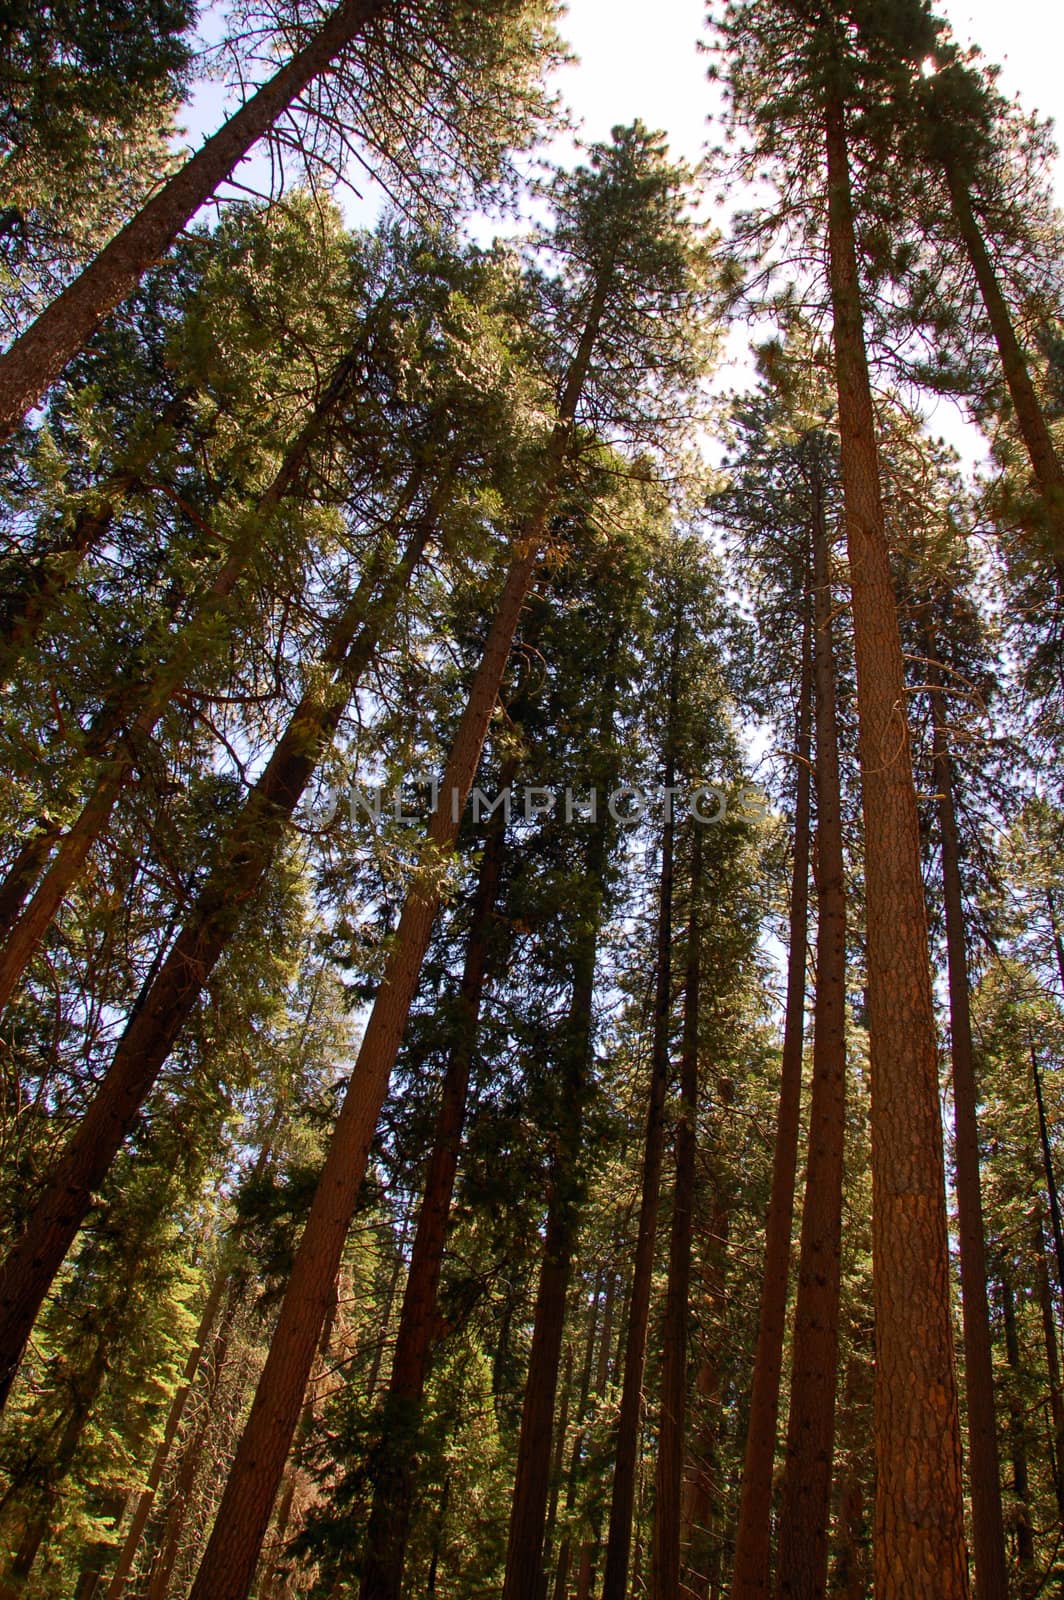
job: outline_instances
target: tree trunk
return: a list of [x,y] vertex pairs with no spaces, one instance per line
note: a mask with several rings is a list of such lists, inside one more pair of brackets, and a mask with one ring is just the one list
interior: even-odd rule
[[1059,570],[1064,572],[1064,469],[1057,454],[1005,301],[973,210],[967,186],[951,161],[945,162],[944,171],[956,224],[974,273],[1000,357],[1003,372],[1015,410],[1017,422],[1045,508],[1051,547]]
[[[284,1553],[288,1539],[299,1476],[298,1450],[310,1436],[314,1423],[315,1407],[318,1399],[316,1378],[313,1370],[307,1386],[293,1439],[292,1458],[289,1462],[289,1478],[275,1518],[269,1558],[264,1558],[263,1566],[267,1568],[261,1590],[261,1600],[272,1600],[284,1591],[289,1573],[284,1564]],[[318,1379],[326,1368],[339,1308],[340,1286],[339,1277],[334,1281],[332,1300],[321,1330],[317,1352]]]
[[187,1520],[191,1495],[198,1477],[213,1419],[214,1407],[228,1351],[232,1328],[241,1300],[242,1288],[238,1281],[228,1297],[211,1354],[207,1380],[199,1417],[181,1456],[173,1486],[167,1501],[157,1542],[144,1579],[137,1585],[138,1595],[142,1590],[146,1600],[166,1600]]
[[[657,1230],[665,1127],[665,1104],[670,1071],[669,1046],[672,1005],[671,951],[672,937],[673,861],[675,826],[671,793],[676,777],[671,753],[665,763],[666,814],[663,829],[657,941],[655,1000],[639,1218],[633,1258],[620,1408],[614,1450],[614,1471],[602,1600],[626,1600],[646,1346]],[[670,687],[668,741],[673,741],[676,703],[676,663],[674,658]]]
[[[591,1319],[589,1323],[576,1410],[577,1430],[572,1446],[566,1486],[565,1509],[567,1516],[571,1516],[576,1506],[580,1467],[586,1436],[584,1424],[591,1390],[592,1365],[595,1351],[599,1297],[603,1276],[600,1268],[596,1281]],[[553,1600],[566,1600],[572,1556],[571,1540],[567,1531],[560,1544],[553,1591]]]
[[662,1336],[662,1358],[656,1486],[651,1551],[650,1600],[675,1600],[679,1590],[682,1494],[687,1383],[688,1308],[693,1224],[698,1087],[700,959],[699,895],[701,888],[701,825],[694,821],[685,979],[679,1115],[675,1137],[675,1173],[665,1314]]
[[222,1297],[229,1279],[227,1271],[222,1270],[216,1274],[202,1312],[198,1329],[184,1369],[181,1382],[172,1399],[163,1434],[156,1448],[145,1486],[140,1494],[106,1594],[106,1600],[119,1600],[131,1570],[184,1413],[185,1406],[212,1331]]
[[1029,1506],[1029,1478],[1023,1400],[1016,1387],[1021,1380],[1022,1368],[1017,1331],[1013,1290],[1008,1272],[1002,1263],[999,1269],[1006,1354],[1013,1381],[1009,1402],[1011,1452],[1013,1469],[1013,1486],[1016,1502],[1014,1520],[1017,1554],[1021,1568],[1030,1568],[1034,1560],[1034,1547]]
[[579,1174],[583,1119],[593,1047],[593,999],[595,968],[602,911],[602,884],[607,852],[607,821],[600,816],[588,845],[586,875],[598,894],[595,912],[583,932],[574,955],[573,984],[559,1067],[562,1083],[559,1099],[561,1121],[552,1162],[546,1228],[520,1428],[502,1600],[541,1600],[545,1592],[543,1545],[550,1476],[550,1449],[570,1270],[579,1218],[580,1183]]
[[918,818],[907,727],[903,662],[882,505],[874,416],[865,348],[843,106],[830,94],[825,107],[829,217],[828,237],[843,480],[852,594],[865,843],[868,990],[872,1093],[873,1239],[876,1334],[876,1600],[968,1600],[957,1385],[953,1357],[943,1146],[938,1090],[937,1046],[920,856]]
[[[723,1528],[726,1512],[721,1491],[721,1444],[728,1414],[722,1403],[722,1366],[719,1351],[710,1343],[699,1368],[695,1384],[703,1420],[697,1443],[688,1451],[683,1516],[684,1554],[680,1591],[681,1600],[717,1600],[724,1580],[723,1559]],[[726,1328],[729,1309],[725,1275],[725,1260],[731,1224],[729,1195],[725,1184],[716,1184],[705,1246],[706,1256],[705,1277],[706,1326]],[[721,1084],[721,1109],[734,1104],[734,1086]]]
[[45,866],[61,830],[52,825],[40,826],[19,850],[0,884],[0,929],[8,927],[15,921]]
[[[106,1334],[99,1337],[93,1356],[74,1391],[72,1408],[65,1422],[52,1460],[43,1471],[35,1474],[37,1491],[10,1565],[0,1580],[0,1600],[18,1600],[24,1593],[39,1551],[51,1534],[52,1520],[62,1484],[73,1465],[84,1430],[90,1418],[108,1370]],[[5,1494],[5,1501],[15,1492],[16,1484],[12,1482]]]
[[1040,1216],[1036,1221],[1033,1242],[1035,1254],[1035,1267],[1046,1357],[1053,1439],[1052,1473],[1059,1517],[1064,1525],[1064,1393],[1062,1389],[1060,1360],[1055,1317],[1046,1260],[1046,1241]]
[[388,0],[342,0],[309,43],[274,74],[162,187],[43,312],[0,359],[0,441],[8,437],[59,376],[68,361],[85,346],[97,325],[133,291],[145,272],[165,254],[194,215],[293,101],[373,20],[392,7]]
[[[58,851],[25,909],[13,920],[0,953],[0,1011],[6,1005],[62,903],[79,878],[90,851],[103,834],[120,793],[137,766],[140,753],[193,666],[202,640],[217,620],[268,530],[270,519],[306,461],[325,424],[350,385],[355,367],[351,354],[339,364],[308,421],[287,450],[283,462],[252,512],[243,518],[226,559],[191,618],[173,640],[167,639],[159,648],[168,654],[148,682],[126,684],[113,692],[92,725],[86,741],[86,753],[100,755],[117,731],[124,731],[123,747],[106,760],[80,815],[60,841]],[[359,592],[367,597],[382,565],[379,558],[370,566]]]
[[1039,1129],[1040,1144],[1054,1244],[1059,1287],[1064,1295],[1064,1229],[1046,1115],[1040,1066],[1033,1041],[1029,1041],[1029,1048],[1035,1092]]
[[941,854],[947,947],[951,1058],[954,1094],[956,1182],[961,1270],[973,1549],[978,1600],[1007,1600],[1008,1584],[995,1406],[986,1249],[981,1193],[977,1091],[970,1007],[970,985],[952,764],[937,656],[933,639],[927,648],[934,740],[934,766]]
[[[566,1348],[566,1363],[561,1385],[561,1404],[555,1432],[555,1446],[550,1478],[550,1486],[543,1544],[544,1554],[543,1560],[544,1568],[548,1567],[556,1529],[558,1505],[563,1473],[564,1449],[568,1431],[573,1371],[573,1348],[571,1340]],[[544,1584],[544,1597],[546,1593],[546,1584]]]
[[353,688],[373,656],[429,538],[435,520],[432,512],[416,522],[401,560],[373,600],[360,588],[336,625],[323,662],[333,674],[329,688],[305,694],[231,830],[222,858],[209,876],[177,940],[133,1010],[107,1073],[43,1190],[0,1271],[0,1398],[5,1399],[36,1314],[101,1182],[154,1083],[216,962],[236,931],[245,902],[255,893],[272,863],[291,816],[334,733]]
[[807,597],[802,644],[802,666],[797,713],[794,847],[790,904],[788,970],[776,1135],[769,1204],[765,1227],[765,1247],[758,1328],[743,1467],[731,1592],[732,1600],[763,1600],[769,1591],[771,1508],[789,1273],[800,1118],[806,990],[810,832],[812,662],[809,602]]
[[[296,1422],[328,1298],[358,1198],[368,1154],[416,990],[441,894],[429,879],[415,878],[407,895],[394,942],[366,1027],[281,1305],[277,1327],[190,1600],[245,1600]],[[608,261],[596,286],[576,353],[565,377],[538,504],[515,544],[500,600],[455,737],[439,791],[441,803],[428,824],[427,843],[432,856],[447,856],[453,850],[522,610],[539,561],[569,448],[573,423],[606,305],[613,268]]]
[[[602,1332],[599,1344],[594,1386],[596,1398],[600,1401],[604,1398],[610,1379],[614,1316],[619,1279],[613,1263],[616,1258],[616,1247],[619,1236],[619,1223],[615,1228],[610,1268],[607,1269]],[[576,1589],[578,1600],[590,1600],[599,1553],[599,1540],[602,1517],[597,1501],[590,1506],[588,1519],[591,1525],[591,1536],[582,1543],[579,1553]],[[619,1354],[613,1364],[613,1370],[619,1370]]]
[[817,837],[816,863],[817,931],[812,1091],[795,1316],[787,1448],[779,1526],[777,1596],[812,1600],[826,1593],[838,1356],[838,1335],[846,1100],[846,914],[829,544],[816,442],[810,441],[814,453],[809,468],[813,547]]
[[[360,1592],[361,1600],[399,1600],[414,1496],[421,1408],[436,1324],[439,1286],[484,989],[488,978],[491,932],[505,852],[505,814],[502,807],[493,813],[490,832],[484,847],[473,904],[453,1038],[442,1086],[433,1142],[406,1283],[388,1391],[381,1419],[381,1437],[371,1463],[374,1487]],[[518,765],[512,758],[502,768],[500,787],[504,793],[512,785]]]

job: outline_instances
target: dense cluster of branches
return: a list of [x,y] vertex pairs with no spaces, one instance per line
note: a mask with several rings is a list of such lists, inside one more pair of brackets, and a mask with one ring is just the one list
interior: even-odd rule
[[[224,1600],[501,1594],[504,1600],[755,1600],[759,1595],[998,1600],[1055,1592],[1064,1576],[1064,1232],[1056,1173],[1064,1131],[1064,516],[1061,225],[1048,185],[1051,139],[919,0],[720,0],[709,18],[729,129],[711,179],[758,199],[719,236],[702,224],[702,182],[638,121],[536,185],[536,228],[474,246],[463,219],[521,195],[520,157],[557,126],[549,75],[564,52],[548,0],[372,0],[231,7],[209,55],[239,96],[222,128],[184,160],[166,135],[197,71],[190,6],[17,6],[0,35],[0,258],[8,348],[0,358],[0,737],[4,773],[0,870],[0,1596]],[[987,444],[971,476],[923,422],[936,396],[958,401]],[[751,329],[750,392],[720,398],[714,356],[730,323]],[[350,228],[331,188],[369,177],[388,199],[376,228]],[[271,196],[208,203],[263,148],[280,178]]]

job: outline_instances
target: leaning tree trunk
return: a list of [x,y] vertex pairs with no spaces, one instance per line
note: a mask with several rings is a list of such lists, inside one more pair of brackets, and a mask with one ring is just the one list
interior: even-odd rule
[[[453,1039],[442,1084],[434,1137],[410,1260],[388,1390],[382,1410],[380,1440],[371,1462],[373,1499],[368,1522],[360,1600],[399,1600],[416,1483],[417,1437],[437,1315],[438,1292],[483,995],[489,972],[492,927],[505,853],[505,810],[496,809],[483,852],[473,903]],[[503,766],[499,786],[505,795],[514,781],[518,762],[512,757]]]
[[821,474],[815,455],[810,467],[814,564],[816,732],[815,786],[817,805],[816,891],[817,895],[816,987],[810,1120],[795,1315],[787,1447],[779,1528],[777,1596],[813,1600],[826,1594],[837,1375],[846,1098],[846,911],[829,548]]
[[[339,363],[307,422],[289,447],[275,475],[251,512],[244,517],[226,558],[189,621],[182,628],[175,639],[163,642],[164,661],[146,682],[124,685],[112,693],[90,730],[85,746],[89,754],[100,754],[119,731],[124,735],[121,747],[107,757],[81,813],[58,843],[56,854],[25,908],[13,919],[0,952],[0,1011],[5,1007],[67,894],[80,878],[87,856],[106,828],[120,792],[136,768],[140,753],[195,663],[204,638],[209,638],[238,582],[262,542],[272,516],[302,468],[332,413],[348,390],[354,375],[354,360],[350,354]],[[420,474],[413,474],[406,492],[404,507],[413,496]],[[380,566],[370,567],[371,579]]]
[[769,1591],[771,1509],[789,1273],[799,1132],[806,992],[810,842],[811,704],[812,698],[811,627],[808,597],[803,631],[796,742],[796,787],[793,861],[790,903],[788,969],[779,1099],[770,1196],[765,1228],[764,1264],[733,1568],[731,1600],[764,1600]]
[[272,1533],[272,1560],[262,1562],[266,1569],[259,1591],[259,1600],[273,1600],[286,1589],[289,1573],[284,1564],[284,1554],[288,1541],[299,1477],[299,1450],[312,1435],[322,1378],[327,1372],[330,1349],[333,1343],[339,1309],[341,1275],[334,1283],[331,1305],[323,1323],[318,1345],[316,1367],[310,1375],[293,1441],[287,1486],[281,1498]]
[[[190,1600],[246,1600],[298,1414],[328,1298],[354,1212],[372,1140],[416,991],[440,900],[440,887],[420,875],[412,883],[335,1127],[280,1310],[277,1327]],[[441,802],[426,831],[430,857],[445,857],[453,850],[520,618],[541,554],[568,454],[574,422],[611,286],[613,261],[608,259],[592,296],[584,329],[565,379],[548,451],[539,502],[515,544],[499,603],[442,778]]]
[[1015,410],[1017,422],[1045,508],[1051,544],[1059,571],[1064,571],[1064,470],[1029,373],[1027,363],[1012,323],[1011,316],[972,207],[970,192],[952,160],[946,162],[944,168],[954,218],[976,279],[999,354],[1002,369]]
[[977,1106],[978,1099],[970,1006],[970,986],[952,766],[941,683],[934,641],[927,650],[931,691],[934,767],[941,852],[947,950],[951,1057],[954,1097],[956,1186],[959,1229],[973,1545],[978,1600],[1007,1600],[1008,1582],[995,1405],[986,1248],[981,1192]]
[[[646,1121],[639,1216],[633,1259],[620,1407],[613,1454],[614,1472],[602,1594],[602,1600],[626,1600],[645,1358],[658,1217],[664,1143],[665,1107],[670,1068],[669,1044],[672,1003],[671,972],[674,823],[672,797],[675,774],[671,753],[665,762],[664,785],[667,798],[662,837],[655,992],[649,1092]],[[668,740],[674,739],[676,663],[674,659],[670,685]]]
[[829,92],[825,107],[828,201],[828,239],[843,482],[852,597],[865,846],[868,997],[872,1100],[873,1244],[876,1335],[876,1600],[968,1600],[958,1399],[953,1354],[943,1143],[938,1091],[937,1043],[920,856],[919,826],[906,715],[903,661],[883,511],[874,415],[865,346],[843,104]]
[[237,931],[245,902],[255,893],[271,865],[297,804],[336,730],[353,687],[373,657],[433,529],[436,509],[431,503],[424,517],[417,520],[401,559],[374,598],[358,590],[334,628],[324,664],[333,676],[329,687],[305,694],[232,828],[221,858],[208,878],[181,933],[133,1011],[108,1070],[0,1270],[0,1396],[6,1396],[37,1313],[102,1180],[153,1085],[215,964]]
[[66,289],[53,301],[0,359],[0,440],[8,437],[59,376],[67,362],[84,347],[99,322],[133,291],[147,269],[163,256],[194,215],[293,101],[376,18],[392,8],[395,0],[342,0],[311,40],[264,85],[162,187]]
[[682,1488],[687,1388],[687,1356],[690,1276],[693,1230],[698,1084],[699,1017],[701,940],[698,903],[701,887],[701,824],[693,821],[693,841],[685,979],[679,1115],[675,1135],[675,1173],[665,1314],[662,1335],[662,1358],[657,1461],[649,1591],[651,1600],[677,1600],[681,1563]]

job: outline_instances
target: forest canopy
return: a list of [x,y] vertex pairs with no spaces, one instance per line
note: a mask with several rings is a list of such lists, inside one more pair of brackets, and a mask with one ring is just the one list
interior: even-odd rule
[[[707,148],[694,165],[638,117],[582,144],[557,86],[570,54],[560,0],[186,0],[9,6],[0,38],[0,1600],[681,1600],[1032,1600],[1064,1584],[1064,784],[1064,219],[1053,195],[1054,129],[924,0],[709,0],[702,40]],[[183,119],[209,84],[224,112],[211,135],[184,142]],[[948,413],[963,455],[935,431]]]

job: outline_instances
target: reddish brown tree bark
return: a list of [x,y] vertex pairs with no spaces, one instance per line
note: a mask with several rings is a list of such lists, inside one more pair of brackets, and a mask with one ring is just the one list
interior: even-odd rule
[[291,817],[342,716],[352,688],[371,659],[435,525],[435,506],[417,520],[401,559],[374,597],[360,588],[337,623],[322,663],[333,676],[328,688],[306,693],[238,817],[220,860],[208,878],[181,933],[130,1018],[108,1070],[79,1125],[45,1184],[0,1272],[0,1394],[5,1398],[38,1310],[99,1185],[164,1064],[207,979],[236,930],[244,903],[256,891],[271,863]]
[[874,416],[866,355],[843,105],[831,92],[825,103],[828,204],[828,246],[843,479],[854,627],[865,844],[868,996],[872,1091],[873,1239],[876,1330],[876,1600],[968,1600],[968,1584],[957,1389],[953,1358],[942,1132],[938,1094],[937,1045],[920,859],[918,819],[906,717],[903,661],[883,511]]
[[[0,952],[0,1011],[6,1005],[62,903],[80,877],[90,851],[103,834],[121,790],[135,770],[142,746],[149,740],[172,699],[188,677],[205,631],[217,620],[268,529],[272,515],[302,469],[325,424],[348,389],[355,367],[350,355],[340,363],[303,428],[292,443],[268,488],[242,522],[226,559],[191,617],[175,639],[162,646],[169,651],[156,672],[147,681],[123,685],[114,691],[94,723],[85,745],[89,754],[100,754],[117,731],[124,732],[123,745],[103,762],[95,784],[79,816],[58,843],[56,854],[27,905],[14,917]],[[379,561],[370,574],[379,575]],[[369,582],[360,592],[369,593]]]
[[808,477],[812,519],[816,722],[815,786],[817,806],[816,890],[817,894],[817,955],[810,1121],[795,1314],[789,1423],[779,1528],[777,1595],[813,1600],[827,1592],[828,1532],[835,1422],[846,1099],[846,912],[829,545],[818,442],[809,440]]
[[[441,895],[430,879],[415,878],[404,904],[392,951],[372,1008],[289,1279],[276,1330],[190,1600],[245,1600],[296,1422],[328,1296],[354,1212],[372,1139],[413,1001]],[[471,789],[521,613],[540,557],[569,449],[572,429],[611,286],[612,266],[608,264],[594,290],[576,352],[566,375],[546,460],[539,503],[514,546],[504,587],[440,785],[441,804],[430,821],[426,842],[432,858],[449,855]]]
[[[455,1021],[456,1031],[443,1080],[426,1180],[411,1254],[389,1384],[381,1421],[381,1438],[371,1463],[374,1487],[360,1592],[362,1600],[399,1600],[416,1480],[417,1433],[437,1318],[438,1292],[483,995],[489,972],[491,931],[505,852],[505,813],[501,805],[495,812],[483,852],[474,898]],[[506,794],[514,780],[518,763],[512,758],[503,765],[499,791]]]
[[202,205],[293,101],[374,19],[393,7],[395,0],[342,0],[308,44],[285,64],[163,186],[68,287],[51,303],[0,359],[0,440],[7,437],[59,376],[67,362],[84,347],[99,322],[126,298],[149,267],[159,260]]

